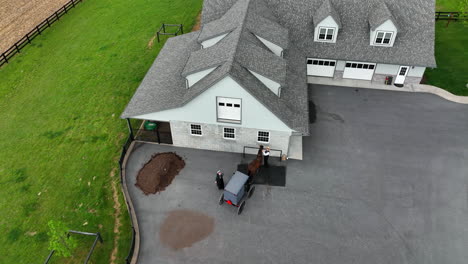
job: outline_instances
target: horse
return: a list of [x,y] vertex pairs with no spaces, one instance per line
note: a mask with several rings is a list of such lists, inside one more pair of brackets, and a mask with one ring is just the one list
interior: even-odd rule
[[262,164],[263,156],[262,151],[263,153],[263,146],[260,146],[260,147],[258,151],[256,159],[251,162],[248,166],[248,176],[251,178],[255,176],[259,169]]

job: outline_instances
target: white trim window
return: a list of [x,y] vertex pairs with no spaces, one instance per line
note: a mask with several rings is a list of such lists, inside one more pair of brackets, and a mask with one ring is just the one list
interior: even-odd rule
[[225,127],[223,129],[223,137],[224,139],[235,140],[236,138],[236,133],[235,128]]
[[391,45],[391,41],[393,36],[393,32],[381,31],[377,31],[376,36],[374,43],[376,45]]
[[260,142],[265,143],[269,143],[270,139],[270,132],[266,131],[258,131],[257,137],[257,141]]
[[335,32],[335,28],[324,27],[320,27],[319,29],[318,40],[321,41],[333,41]]
[[190,134],[194,136],[202,136],[202,126],[198,124],[190,124]]

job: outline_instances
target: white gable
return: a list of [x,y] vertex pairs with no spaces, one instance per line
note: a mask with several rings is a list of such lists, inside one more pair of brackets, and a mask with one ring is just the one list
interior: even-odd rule
[[390,47],[393,46],[398,30],[394,23],[389,19],[383,23],[379,26],[373,31],[371,28],[370,33],[370,45],[374,45],[375,40],[377,32],[381,31],[386,32],[392,32],[392,38],[388,46]]
[[186,77],[187,83],[187,88],[191,87],[192,86],[196,83],[202,79],[210,73],[216,69],[216,67],[215,67],[191,74]]
[[332,40],[326,42],[336,43],[337,36],[339,28],[339,26],[336,21],[331,17],[333,16],[329,16],[326,18],[316,25],[315,24],[314,37],[314,41],[323,41],[319,39],[320,28],[333,28],[334,30],[334,35]]
[[278,83],[268,78],[261,75],[250,70],[249,71],[267,87],[275,94],[278,96],[280,96],[280,89],[281,85]]
[[241,86],[229,76],[223,79],[192,100],[182,107],[133,117],[132,118],[149,120],[166,121],[180,121],[210,124],[227,124],[217,122],[217,115],[216,111],[217,107],[216,102],[217,97],[238,98],[242,100],[241,124],[236,124],[228,123],[232,127],[244,127],[260,129],[291,132],[292,130]]
[[210,47],[214,45],[220,41],[226,36],[229,34],[227,33],[204,41],[201,43],[202,47],[202,48],[206,48]]
[[257,35],[255,35],[262,43],[276,55],[282,58],[283,48],[265,39],[260,37]]

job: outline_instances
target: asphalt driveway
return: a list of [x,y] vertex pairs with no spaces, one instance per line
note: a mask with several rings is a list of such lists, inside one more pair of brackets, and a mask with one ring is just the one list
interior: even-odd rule
[[[286,187],[274,187],[258,186],[242,215],[236,216],[234,208],[216,204],[220,194],[213,183],[216,170],[222,168],[228,173],[234,171],[241,158],[238,154],[186,149],[146,144],[139,146],[130,157],[127,167],[127,182],[139,220],[142,240],[139,263],[346,263],[373,264],[378,263],[465,264],[468,256],[468,106],[452,103],[433,95],[322,86],[313,86],[309,95],[317,105],[317,122],[311,125],[311,136],[304,139],[304,161],[288,161]],[[159,227],[169,211],[182,208],[194,210],[213,217],[216,225],[213,234],[191,247],[176,251],[168,248],[159,242]],[[175,151],[186,160],[186,167],[167,190],[159,194],[146,196],[134,186],[136,173],[154,152]]]

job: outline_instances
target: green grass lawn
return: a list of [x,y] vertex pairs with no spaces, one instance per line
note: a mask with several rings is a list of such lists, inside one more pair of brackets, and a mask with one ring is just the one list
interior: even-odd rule
[[[108,263],[114,242],[114,216],[111,182],[119,183],[118,173],[112,178],[109,173],[118,168],[117,159],[127,133],[125,122],[119,116],[156,56],[162,45],[157,43],[150,49],[146,46],[161,23],[181,23],[185,25],[185,31],[189,31],[201,9],[202,0],[87,0],[79,5],[35,40],[9,63],[0,69],[0,194],[0,263],[42,263],[48,254],[47,222],[53,219],[62,221],[72,229],[93,232],[101,232],[105,243],[98,246],[92,258],[94,263]],[[128,252],[131,238],[129,218],[121,195],[122,210],[118,258],[116,263],[122,263]],[[94,238],[80,238],[80,244],[73,259],[65,260],[56,257],[52,263],[82,263]]]
[[457,11],[460,0],[436,0],[436,9],[437,11],[450,12]]
[[468,51],[467,47],[468,39],[468,25],[457,22],[451,22],[448,27],[446,27],[447,21],[440,21],[436,23],[436,35],[435,52],[437,63],[437,69],[427,69],[426,72],[427,83],[444,89],[454,94],[459,95],[468,96],[468,89],[466,86],[468,82]]

